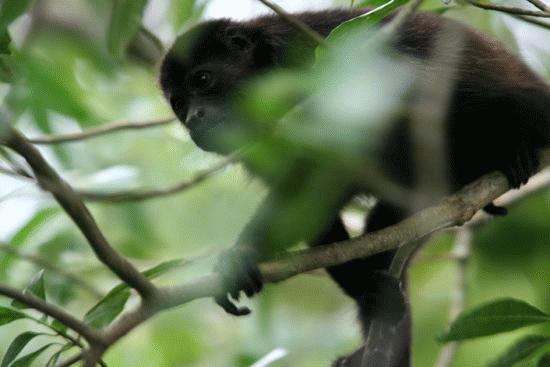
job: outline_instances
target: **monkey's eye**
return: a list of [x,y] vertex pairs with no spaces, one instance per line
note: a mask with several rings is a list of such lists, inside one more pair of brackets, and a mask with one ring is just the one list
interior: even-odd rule
[[199,71],[192,74],[192,75],[190,79],[190,84],[191,88],[198,91],[203,90],[207,88],[211,85],[212,81],[212,77],[210,72],[206,71]]
[[172,108],[176,114],[184,113],[185,115],[187,108],[187,106],[184,99],[178,96],[174,96],[176,95],[170,97],[169,101]]

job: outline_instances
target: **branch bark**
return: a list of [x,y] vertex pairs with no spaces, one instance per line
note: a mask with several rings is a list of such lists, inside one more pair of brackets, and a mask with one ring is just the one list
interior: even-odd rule
[[195,186],[216,174],[232,163],[235,159],[229,158],[198,174],[194,177],[190,179],[187,179],[174,185],[163,188],[154,189],[132,190],[126,190],[104,193],[82,190],[77,191],[84,200],[92,202],[100,202],[121,203],[135,201],[143,201],[168,196],[182,192]]
[[91,344],[102,344],[102,339],[100,333],[55,305],[48,303],[41,299],[30,293],[25,293],[14,288],[0,284],[0,294],[20,302],[49,316],[55,319],[76,332],[86,339]]
[[39,151],[18,132],[10,127],[6,139],[6,144],[24,158],[32,169],[41,188],[50,192],[79,228],[88,241],[98,259],[103,263],[121,279],[130,286],[138,291],[142,297],[148,297],[155,293],[155,286],[144,276],[126,259],[113,249],[99,228],[93,217],[78,195],[67,182],[63,180],[55,170],[48,164]]
[[80,132],[71,133],[38,137],[27,139],[30,143],[39,145],[64,143],[69,142],[75,142],[111,133],[117,131],[122,130],[141,129],[164,125],[176,121],[175,116],[161,119],[138,122],[133,122],[123,121],[106,124]]

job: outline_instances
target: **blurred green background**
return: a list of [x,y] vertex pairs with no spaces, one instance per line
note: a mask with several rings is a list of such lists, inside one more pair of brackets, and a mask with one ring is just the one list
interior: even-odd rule
[[[158,49],[144,31],[139,38],[126,39],[125,26],[111,21],[120,5],[131,18],[131,7],[139,7],[139,2],[100,0],[38,0],[9,26],[11,55],[5,60],[11,71],[0,85],[1,104],[16,116],[16,126],[29,136],[77,131],[117,120],[141,121],[172,116],[157,85]],[[353,306],[323,272],[300,276],[277,285],[268,285],[261,295],[250,301],[252,316],[237,319],[227,315],[210,300],[200,300],[157,317],[123,339],[104,358],[109,366],[155,367],[249,366],[275,350],[285,355],[269,366],[321,367],[359,345],[360,337]],[[197,259],[192,265],[170,272],[159,280],[163,285],[188,280],[207,271],[219,250],[231,245],[267,190],[238,166],[231,166],[203,183],[180,194],[144,202],[119,204],[97,203],[89,205],[100,226],[113,245],[142,269],[176,258]],[[221,158],[198,150],[178,123],[137,131],[123,131],[81,142],[39,148],[68,181],[80,189],[107,191],[130,188],[161,187],[176,183],[216,164]],[[522,299],[550,313],[550,189],[531,196],[510,208],[509,216],[496,219],[476,229],[468,273],[467,306],[506,296]],[[27,254],[36,254],[81,277],[105,294],[117,280],[97,262],[81,235],[52,199],[30,182],[0,174],[0,240]],[[454,237],[448,233],[435,236],[410,269],[410,285],[414,323],[414,367],[433,366],[441,347],[435,337],[444,330],[456,281],[456,263],[440,258],[451,250]],[[507,16],[452,3],[445,13],[504,41],[539,73],[550,77],[550,32]],[[150,0],[144,11],[143,26],[169,47],[175,36],[200,19],[221,16],[245,18],[266,10],[254,0],[231,1]],[[521,335],[538,332],[550,335],[550,326],[546,325],[466,342],[460,348],[455,367],[483,366]],[[97,301],[92,294],[54,271],[44,271],[48,299],[81,316]],[[23,288],[41,267],[0,250],[0,282]],[[44,330],[29,321],[18,321],[0,328],[0,357],[15,336],[26,330]],[[292,0],[278,2],[290,10],[350,4],[346,2]],[[350,228],[356,230],[362,213],[351,209],[346,215]],[[422,6],[431,10],[446,7],[436,0],[427,0]],[[37,337],[24,350],[32,351],[45,343]],[[45,352],[35,365],[42,366],[49,356]],[[1,299],[0,305],[9,305],[9,300]]]

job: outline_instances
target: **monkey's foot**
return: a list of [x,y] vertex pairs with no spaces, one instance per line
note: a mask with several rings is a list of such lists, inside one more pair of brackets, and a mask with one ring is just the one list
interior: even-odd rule
[[331,366],[332,367],[357,367],[361,365],[363,353],[364,353],[364,347],[361,347],[353,353],[347,356],[338,358],[336,361],[335,360]]
[[252,311],[246,307],[238,307],[234,302],[239,300],[241,291],[250,297],[259,292],[263,285],[263,279],[257,264],[257,260],[258,256],[256,251],[248,247],[240,246],[236,246],[222,253],[215,267],[215,271],[220,275],[223,285],[223,292],[215,297],[215,302],[224,309],[227,313],[238,316],[248,315]]
[[483,209],[486,213],[495,216],[504,216],[508,214],[508,210],[504,207],[500,207],[492,203],[487,205],[486,205]]
[[537,172],[539,162],[536,150],[531,145],[528,140],[524,139],[517,147],[512,163],[508,166],[502,169],[502,171],[508,179],[509,183],[512,188],[518,188],[523,184],[525,184],[532,175]]

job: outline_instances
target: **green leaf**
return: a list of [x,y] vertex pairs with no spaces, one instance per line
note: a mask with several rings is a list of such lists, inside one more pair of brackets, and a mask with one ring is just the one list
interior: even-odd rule
[[8,57],[5,55],[0,55],[0,82],[7,83],[11,83],[13,79],[13,71],[9,63]]
[[[45,286],[44,279],[44,271],[43,269],[34,275],[29,284],[23,291],[24,294],[31,293],[41,299],[46,300]],[[27,305],[16,300],[15,300],[10,304],[14,307],[20,309],[26,309],[31,308],[27,306]]]
[[[33,234],[48,223],[50,219],[51,219],[60,212],[59,208],[46,208],[39,211],[23,226],[16,232],[8,242],[16,248],[22,247]],[[0,258],[0,277],[3,277],[7,274],[14,257],[2,255]]]
[[23,313],[13,309],[0,306],[0,326],[5,325],[13,321],[24,318],[27,316]]
[[327,42],[337,42],[350,33],[359,30],[365,31],[370,29],[377,24],[390,13],[408,2],[410,0],[389,0],[376,8],[369,11],[365,14],[350,20],[341,24],[332,31],[327,38]]
[[179,267],[180,267],[186,263],[186,260],[182,259],[175,259],[177,260],[172,260],[161,263],[143,272],[143,274],[149,279],[154,279],[160,276],[165,274],[170,271]]
[[50,343],[27,355],[19,359],[12,363],[10,367],[30,367],[36,358],[38,358],[40,355],[42,353],[51,346],[55,344],[56,343]]
[[46,364],[46,367],[58,366],[57,365],[57,364],[62,354],[75,347],[75,345],[71,343],[68,344],[66,344],[60,349],[54,353],[52,355]]
[[[123,310],[126,303],[130,296],[130,289],[126,284],[122,283],[113,288],[108,294],[86,313],[84,320],[87,324],[96,328],[101,328],[106,326],[112,322]],[[173,269],[181,266],[186,261],[181,259],[177,259],[175,260],[167,261],[145,271],[142,273],[149,279],[153,279],[164,274]]]
[[546,353],[540,358],[538,362],[537,367],[550,367],[550,353]]
[[9,346],[0,365],[0,367],[8,367],[10,363],[14,360],[28,343],[35,337],[44,334],[33,332],[25,332],[25,333],[18,335]]
[[116,57],[122,57],[129,44],[134,38],[140,28],[144,10],[147,4],[147,0],[114,0],[113,8],[108,35],[108,44],[110,52]]
[[11,38],[9,33],[5,28],[4,30],[0,29],[0,55],[8,55],[10,52],[9,47],[11,43]]
[[468,339],[473,338],[490,335],[513,330],[527,326],[550,321],[550,316],[536,308],[522,301],[513,299],[502,299],[478,307],[459,316],[455,322],[450,326],[448,332],[439,337],[440,341],[444,342]]
[[532,336],[527,336],[521,339],[511,346],[504,354],[494,361],[489,364],[488,367],[512,367],[515,363],[519,362],[532,355],[535,351],[544,346],[550,345],[550,337],[543,336],[531,335]]
[[374,7],[382,5],[388,2],[388,0],[365,0],[361,2],[360,2],[358,6],[357,6],[358,8],[371,7],[375,6]]
[[15,233],[9,242],[16,246],[20,246],[24,244],[28,238],[40,228],[48,223],[50,219],[51,219],[61,212],[60,211],[59,208],[54,207],[50,208],[45,208],[37,212],[20,230]]
[[50,326],[57,331],[61,332],[62,333],[66,332],[68,328],[65,324],[63,324],[57,320],[55,319],[51,322]]
[[25,12],[33,0],[3,0],[0,4],[0,30],[6,27]]
[[123,310],[131,294],[129,289],[125,286],[121,286],[119,285],[111,290],[108,294],[87,312],[84,318],[84,322],[93,327],[100,329],[110,324]]

